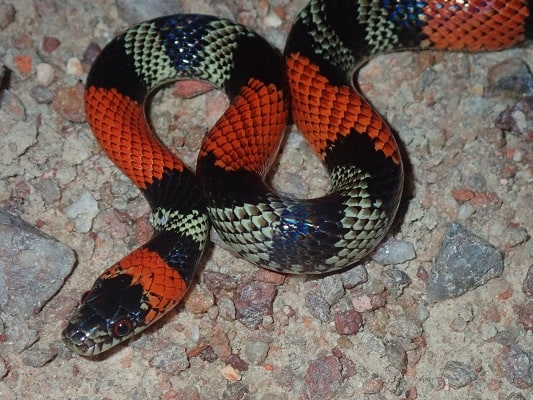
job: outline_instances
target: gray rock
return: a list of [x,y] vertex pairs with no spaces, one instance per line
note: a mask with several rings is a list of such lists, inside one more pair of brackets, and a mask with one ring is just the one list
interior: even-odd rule
[[319,292],[311,292],[306,295],[305,300],[306,305],[310,312],[312,316],[324,322],[330,321],[331,313],[330,305]]
[[368,279],[368,274],[366,269],[362,265],[358,265],[353,268],[351,268],[346,271],[341,273],[340,276],[344,286],[347,289],[351,289],[362,283],[366,282]]
[[533,352],[528,352],[517,346],[513,346],[507,354],[503,367],[507,380],[519,389],[528,389],[533,387]]
[[320,282],[319,289],[321,293],[323,298],[331,305],[335,305],[343,296],[345,292],[344,289],[341,278],[338,274],[335,274],[324,277]]
[[463,363],[456,361],[449,361],[444,367],[442,374],[448,381],[450,386],[455,389],[458,389],[467,385],[476,379],[476,375],[473,369],[469,366]]
[[458,223],[451,223],[449,227],[441,248],[426,284],[427,298],[428,302],[435,302],[446,299],[457,297],[469,291],[482,285],[491,279],[500,276],[503,271],[503,257],[500,251],[481,238],[475,235]]
[[41,309],[46,303],[60,288],[63,284],[64,280],[71,272],[76,260],[74,253],[70,248],[29,225],[17,217],[5,211],[0,209],[0,311],[6,312],[13,315],[18,315],[24,318]]

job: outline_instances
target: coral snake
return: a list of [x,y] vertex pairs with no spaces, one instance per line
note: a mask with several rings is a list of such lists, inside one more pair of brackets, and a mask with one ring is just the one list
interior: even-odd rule
[[[403,188],[403,168],[398,146],[387,124],[352,85],[353,71],[371,56],[388,51],[406,49],[435,49],[463,51],[498,50],[516,45],[532,36],[531,15],[533,0],[312,0],[299,16],[291,29],[283,57],[264,40],[242,25],[212,16],[189,14],[172,15],[141,23],[112,40],[101,52],[90,71],[86,84],[85,101],[88,122],[104,151],[144,194],[150,205],[154,233],[151,240],[103,272],[83,298],[62,334],[68,346],[81,355],[99,354],[143,330],[175,306],[188,290],[205,246],[211,224],[236,253],[258,266],[286,273],[325,273],[356,264],[380,243],[393,222]],[[154,136],[145,116],[145,99],[160,86],[179,79],[204,81],[225,90],[232,104],[204,138],[194,174]],[[281,143],[289,115],[325,166],[331,177],[331,190],[322,198],[299,200],[272,191],[264,179]]]

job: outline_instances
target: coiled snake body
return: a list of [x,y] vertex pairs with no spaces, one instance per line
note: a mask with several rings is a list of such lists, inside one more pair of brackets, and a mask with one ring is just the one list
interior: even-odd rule
[[[299,16],[290,33],[283,58],[266,41],[243,26],[227,20],[205,15],[173,15],[142,23],[112,40],[100,54],[88,76],[85,99],[88,122],[104,151],[144,194],[152,207],[153,238],[104,272],[82,299],[62,335],[70,347],[81,355],[99,354],[146,328],[177,304],[190,285],[207,240],[210,222],[236,253],[260,267],[288,273],[326,273],[355,264],[373,250],[384,237],[394,219],[404,184],[402,162],[396,141],[387,124],[351,84],[354,69],[375,53],[401,49],[498,50],[518,44],[532,34],[530,15],[533,1],[429,0],[312,0]],[[158,140],[146,121],[144,103],[151,92],[166,83],[181,79],[203,80],[225,90],[232,104],[206,136],[200,150],[195,175]],[[282,140],[289,114],[331,175],[331,191],[321,199],[299,200],[275,193],[263,180]]]

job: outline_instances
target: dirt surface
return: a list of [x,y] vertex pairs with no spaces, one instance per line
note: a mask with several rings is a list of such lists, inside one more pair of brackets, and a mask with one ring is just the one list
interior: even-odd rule
[[[528,87],[503,91],[496,81],[521,61],[533,67],[533,46],[486,54],[408,52],[377,57],[360,72],[360,86],[401,137],[410,163],[408,192],[392,236],[413,246],[417,257],[392,266],[368,260],[362,268],[327,277],[284,276],[261,271],[227,252],[216,238],[199,269],[198,278],[185,303],[139,337],[94,360],[72,355],[59,338],[72,308],[102,270],[150,238],[149,209],[141,194],[109,161],[98,146],[84,120],[82,94],[89,63],[100,47],[133,22],[168,12],[203,12],[231,18],[250,26],[281,49],[291,22],[307,1],[263,0],[152,2],[146,11],[121,1],[21,0],[0,2],[0,61],[6,68],[0,112],[0,205],[74,250],[78,264],[59,292],[17,332],[10,324],[17,319],[12,310],[2,309],[3,326],[0,338],[0,399],[396,399],[528,399],[533,386],[532,279],[525,280],[532,260],[532,101],[523,99]],[[433,303],[426,302],[425,283],[450,222],[458,222],[501,251],[504,257],[504,274],[458,297]],[[177,97],[172,86],[156,95],[151,120],[159,136],[191,166],[203,135],[223,109],[226,99],[216,91],[187,101]],[[323,169],[297,132],[290,132],[275,168],[274,186],[303,197],[313,197],[327,190],[328,181]],[[265,307],[258,325],[248,326],[242,312],[258,304]],[[33,333],[26,346],[17,346],[17,340],[28,337],[27,328]]]

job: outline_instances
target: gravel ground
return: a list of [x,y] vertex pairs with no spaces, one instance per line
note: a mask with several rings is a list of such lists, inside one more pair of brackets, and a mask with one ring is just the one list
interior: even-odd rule
[[[486,54],[411,52],[376,57],[360,72],[359,85],[403,139],[409,164],[408,188],[398,221],[387,243],[369,261],[348,271],[324,277],[286,276],[258,269],[228,253],[215,237],[200,268],[198,278],[184,303],[144,334],[100,358],[84,359],[69,352],[59,338],[73,307],[103,269],[149,238],[148,207],[136,188],[109,161],[97,145],[84,119],[82,96],[87,71],[99,48],[130,24],[169,12],[202,12],[232,18],[252,27],[281,49],[291,22],[307,0],[208,0],[154,1],[144,8],[132,1],[23,0],[0,2],[0,64],[4,64],[0,102],[0,399],[264,399],[530,399],[533,386],[533,329],[532,200],[533,84],[526,65],[533,65],[533,46]],[[151,119],[160,137],[191,166],[202,137],[227,103],[217,91],[187,101],[178,97],[172,86],[156,95]],[[297,133],[290,132],[272,178],[275,187],[305,197],[323,194],[328,182],[322,167]]]

